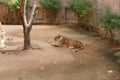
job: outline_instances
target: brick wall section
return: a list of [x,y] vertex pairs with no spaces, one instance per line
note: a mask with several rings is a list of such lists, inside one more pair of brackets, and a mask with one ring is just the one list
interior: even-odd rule
[[20,24],[21,20],[20,22],[19,14],[18,16],[16,12],[18,11],[14,11],[9,8],[9,6],[1,4],[0,5],[0,20],[2,23],[3,24]]
[[[62,4],[62,9],[57,12],[57,17],[55,23],[78,23],[78,19],[76,17],[76,13],[73,11],[69,11],[71,10],[67,9],[67,0],[61,0]],[[9,7],[5,5],[0,5],[0,20],[2,23],[11,24],[20,24],[20,17],[19,19],[15,11],[11,11]],[[118,13],[120,13],[120,0],[93,0],[93,4],[98,7],[100,7],[104,5],[109,5],[107,6],[111,7],[112,10]],[[38,0],[31,0],[31,6],[33,6],[33,4],[37,4],[37,9],[39,10],[39,14],[37,16],[35,21],[33,22],[38,23],[47,23],[45,15],[46,14],[44,10],[37,1]],[[67,17],[67,21],[66,19]]]
[[99,7],[100,7],[104,5],[106,5],[110,7],[112,11],[113,10],[115,12],[120,13],[120,0],[96,0],[98,8]]
[[6,17],[8,13],[8,6],[4,5],[1,4],[0,7],[0,21],[3,23],[7,22],[7,19],[9,18]]

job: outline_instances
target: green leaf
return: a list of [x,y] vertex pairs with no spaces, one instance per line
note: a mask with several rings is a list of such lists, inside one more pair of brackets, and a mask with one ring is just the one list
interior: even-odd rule
[[120,57],[120,52],[116,52],[115,55],[115,56]]
[[19,9],[21,4],[21,0],[10,0],[8,3],[9,6],[10,4],[11,9],[16,10],[14,9]]
[[117,62],[120,62],[120,52],[116,52],[115,55],[116,56],[119,58]]
[[73,9],[80,14],[80,15],[85,16],[89,14],[93,13],[94,9],[91,2],[87,0],[69,0],[68,3],[68,7],[72,9]]
[[7,1],[4,0],[0,0],[0,4],[7,4]]
[[57,10],[61,9],[61,5],[62,7],[60,0],[39,0],[39,2],[41,5],[42,6],[46,9]]
[[120,58],[119,58],[117,62],[120,62]]
[[[17,10],[15,9],[20,9],[21,4],[21,0],[10,0],[8,3],[8,5],[12,8],[10,9]],[[29,5],[30,0],[27,0],[27,6],[26,7],[30,6]]]

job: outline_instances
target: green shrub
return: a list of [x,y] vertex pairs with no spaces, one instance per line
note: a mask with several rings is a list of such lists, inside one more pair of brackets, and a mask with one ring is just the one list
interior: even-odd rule
[[80,16],[85,16],[89,14],[93,13],[94,9],[91,2],[88,0],[69,0],[68,3],[68,7],[74,10],[79,13]]
[[3,4],[3,0],[0,0],[0,4]]
[[61,4],[60,0],[39,0],[40,5],[45,9],[46,15],[45,13],[47,23],[51,24],[55,23],[57,11],[61,9],[62,8],[62,4]]
[[112,12],[109,8],[105,8],[102,12],[103,13],[100,13],[99,19],[100,23],[104,24],[104,26],[103,26],[105,30],[109,35],[110,33],[110,35],[113,41],[114,39],[114,35],[113,35],[115,30],[119,30],[120,28],[120,15],[116,14],[118,13]]
[[21,0],[10,0],[8,3],[8,4],[11,8],[12,9],[19,9],[21,4]]
[[[16,9],[20,9],[21,4],[21,0],[10,0],[8,3],[8,4],[11,8],[11,9],[15,10]],[[27,6],[25,7],[29,7],[29,4],[30,0],[27,0]]]
[[118,15],[118,14],[113,12],[109,9],[107,9],[109,8],[105,9],[104,13],[100,15],[100,22],[104,24],[108,25],[108,27],[112,27],[111,26],[114,28],[118,27],[119,29],[120,25],[120,15]]
[[42,6],[44,7],[42,8],[53,10],[57,10],[61,9],[61,2],[58,0],[39,0],[39,2],[41,5]]
[[118,61],[119,63],[120,61],[120,52],[116,52],[115,55],[116,56],[119,58]]
[[91,26],[90,28],[91,25],[90,22],[93,16],[93,13],[95,10],[91,2],[89,1],[91,0],[69,0],[68,3],[68,8],[72,9],[77,13],[79,25],[85,29],[87,30],[91,30]]
[[0,4],[6,4],[7,2],[8,1],[0,0]]

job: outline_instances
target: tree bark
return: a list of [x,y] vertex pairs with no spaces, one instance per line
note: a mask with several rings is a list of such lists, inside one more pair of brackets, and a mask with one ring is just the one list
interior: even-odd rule
[[25,35],[24,33],[24,49],[23,47],[24,50],[29,49],[31,48],[31,44],[30,33],[26,33]]
[[26,15],[26,3],[27,1],[26,0],[22,0],[21,4],[20,13],[21,18],[23,26],[24,42],[24,46],[23,50],[26,50],[31,49],[31,43],[30,34],[32,27],[33,22],[36,12],[35,13],[36,5],[34,5],[32,11],[30,15],[30,18],[27,18]]

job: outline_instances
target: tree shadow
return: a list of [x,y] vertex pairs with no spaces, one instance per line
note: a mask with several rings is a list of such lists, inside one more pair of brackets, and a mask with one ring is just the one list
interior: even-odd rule
[[39,50],[45,50],[43,48],[35,47],[31,47],[30,49],[26,50],[23,49],[23,47],[18,47],[20,48],[17,48],[13,50],[1,50],[0,52],[3,54],[13,55],[17,55],[25,53],[26,51],[30,52],[28,51]]

